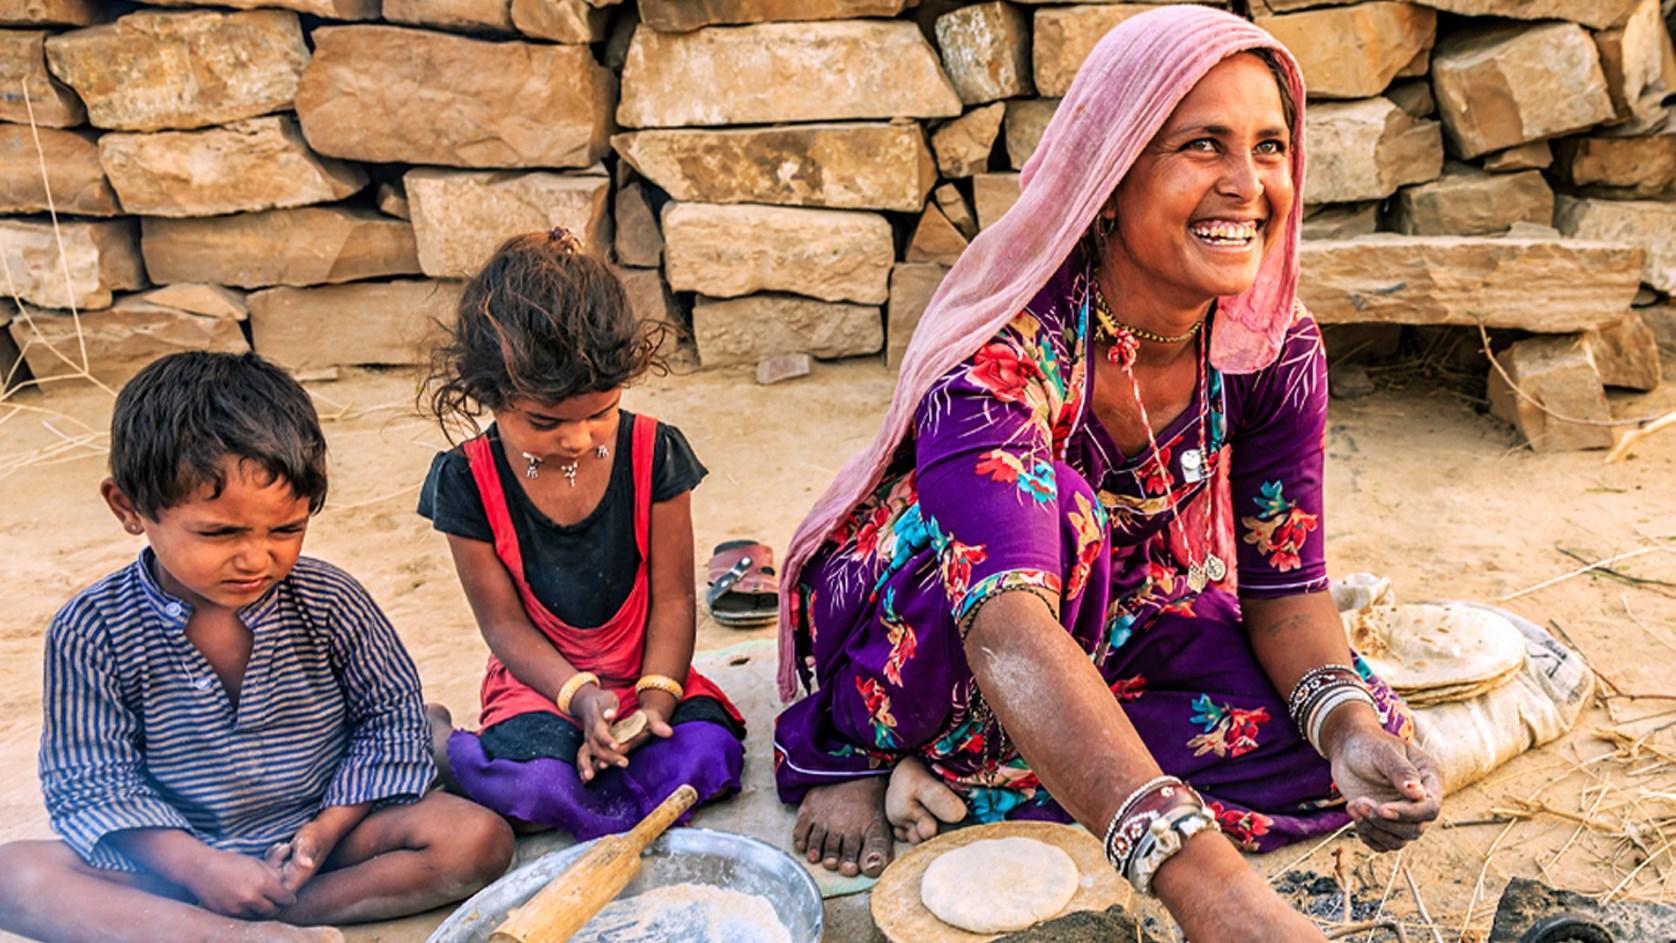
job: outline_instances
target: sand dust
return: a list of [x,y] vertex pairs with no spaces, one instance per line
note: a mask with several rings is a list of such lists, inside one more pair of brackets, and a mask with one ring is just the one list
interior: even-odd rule
[[607,905],[572,938],[570,943],[792,943],[789,933],[765,897],[704,884],[682,883],[657,888]]
[[[1326,537],[1332,575],[1368,570],[1391,577],[1400,599],[1457,598],[1491,602],[1581,566],[1562,550],[1595,559],[1653,547],[1620,567],[1637,578],[1676,582],[1676,429],[1650,438],[1624,464],[1604,465],[1602,452],[1535,455],[1456,393],[1432,390],[1416,380],[1405,390],[1332,403],[1328,441]],[[326,425],[332,456],[330,500],[310,529],[305,552],[344,565],[365,584],[390,615],[418,664],[428,698],[444,702],[463,724],[474,719],[485,654],[442,541],[413,511],[416,491],[441,436],[410,410],[414,380],[408,373],[354,372],[341,381],[313,386],[323,413],[348,412]],[[812,377],[769,387],[755,386],[745,369],[657,379],[629,392],[627,405],[681,426],[711,473],[694,498],[697,581],[713,544],[732,538],[762,538],[782,559],[789,534],[844,460],[868,444],[890,396],[893,378],[873,361],[817,365]],[[9,614],[0,620],[0,841],[50,836],[35,774],[40,715],[42,631],[55,610],[74,592],[133,559],[141,544],[124,534],[97,497],[104,458],[91,452],[51,465],[23,467],[0,480],[0,580]],[[1596,895],[1608,892],[1636,867],[1634,850],[1614,852],[1613,839],[1586,834],[1567,846],[1577,823],[1543,815],[1517,824],[1435,829],[1403,857],[1452,943],[1460,926],[1487,927],[1494,900],[1511,876],[1538,877]],[[1569,579],[1501,604],[1543,626],[1558,622],[1598,668],[1626,691],[1667,695],[1676,690],[1676,589],[1662,584],[1631,585],[1596,574]],[[1585,787],[1639,782],[1627,767],[1579,764],[1610,751],[1589,733],[1607,719],[1603,708],[1591,707],[1568,737],[1512,763],[1446,803],[1445,817],[1459,822],[1495,818],[1491,810],[1535,793],[1558,808],[1577,810]],[[60,386],[21,402],[60,410],[97,428],[108,424],[110,398],[95,391]],[[35,414],[19,414],[0,425],[0,455],[13,456],[61,441]],[[1676,870],[1667,857],[1641,870],[1618,896],[1676,895]],[[348,931],[352,941],[422,941],[439,915]],[[1619,414],[1658,413],[1676,408],[1676,382],[1651,395],[1613,398]],[[1353,874],[1379,895],[1392,880],[1394,857],[1359,854]],[[774,634],[721,628],[700,614],[700,649]],[[1283,867],[1311,850],[1306,845],[1258,859],[1265,871]],[[1671,701],[1614,702],[1621,716],[1676,707]],[[1413,913],[1403,879],[1395,876],[1390,907]],[[1329,872],[1331,844],[1300,865]]]

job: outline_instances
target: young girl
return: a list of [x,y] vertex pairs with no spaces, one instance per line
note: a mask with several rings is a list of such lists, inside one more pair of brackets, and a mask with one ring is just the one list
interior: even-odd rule
[[[603,263],[584,254],[575,236],[557,229],[512,238],[499,249],[465,290],[450,341],[435,352],[425,396],[443,428],[490,413],[494,420],[485,433],[435,457],[422,490],[418,511],[447,535],[455,566],[491,656],[481,690],[480,730],[451,732],[446,747],[447,764],[463,793],[515,820],[567,830],[582,840],[627,829],[683,783],[693,784],[703,802],[739,789],[744,720],[722,692],[689,666],[696,637],[690,492],[707,473],[678,429],[620,408],[622,389],[655,365],[661,329],[634,318],[621,284]],[[644,731],[614,740],[611,725],[639,710],[646,716]]]

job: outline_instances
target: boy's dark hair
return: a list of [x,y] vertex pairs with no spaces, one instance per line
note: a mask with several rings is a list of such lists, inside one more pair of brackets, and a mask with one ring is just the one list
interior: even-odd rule
[[585,254],[577,238],[559,226],[549,231],[523,234],[507,240],[466,287],[447,340],[434,349],[420,400],[447,430],[454,425],[472,426],[484,410],[497,411],[513,398],[527,397],[553,404],[576,395],[611,390],[634,381],[650,369],[667,369],[657,353],[669,326],[636,318],[620,281],[604,262]]
[[170,354],[149,364],[120,390],[112,419],[109,462],[113,480],[145,516],[155,520],[162,511],[182,503],[207,484],[218,497],[226,483],[222,464],[229,456],[254,463],[273,481],[287,481],[296,497],[307,497],[312,514],[323,506],[327,491],[326,444],[312,401],[304,389],[285,372],[254,353],[236,354],[195,351]]

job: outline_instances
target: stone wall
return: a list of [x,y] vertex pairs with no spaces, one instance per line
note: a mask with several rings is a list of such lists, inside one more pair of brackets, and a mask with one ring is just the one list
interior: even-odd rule
[[[80,310],[95,372],[119,381],[157,353],[185,347],[253,348],[309,376],[351,364],[416,362],[427,321],[447,317],[465,279],[506,236],[563,223],[618,264],[638,311],[689,327],[703,366],[753,363],[777,353],[898,358],[929,295],[969,241],[1013,204],[1021,169],[1084,57],[1103,33],[1147,4],[888,0],[227,0],[220,8],[104,0],[0,0],[0,258],[29,318],[11,316],[10,334],[38,376],[68,369],[41,341],[69,336],[68,308]],[[1653,335],[1624,326],[1633,302],[1668,315],[1676,281],[1676,131],[1665,96],[1676,88],[1675,0],[1249,0],[1231,0],[1292,48],[1311,89],[1304,296],[1324,322],[1492,324],[1543,332],[1593,332],[1597,365]],[[48,222],[42,164],[61,230]]]

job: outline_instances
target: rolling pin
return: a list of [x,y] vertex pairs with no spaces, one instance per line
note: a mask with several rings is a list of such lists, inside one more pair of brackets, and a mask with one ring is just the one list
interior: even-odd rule
[[489,943],[563,943],[586,924],[630,882],[640,870],[642,852],[698,800],[694,787],[684,784],[627,833],[600,838],[584,855],[513,912],[493,931]]

